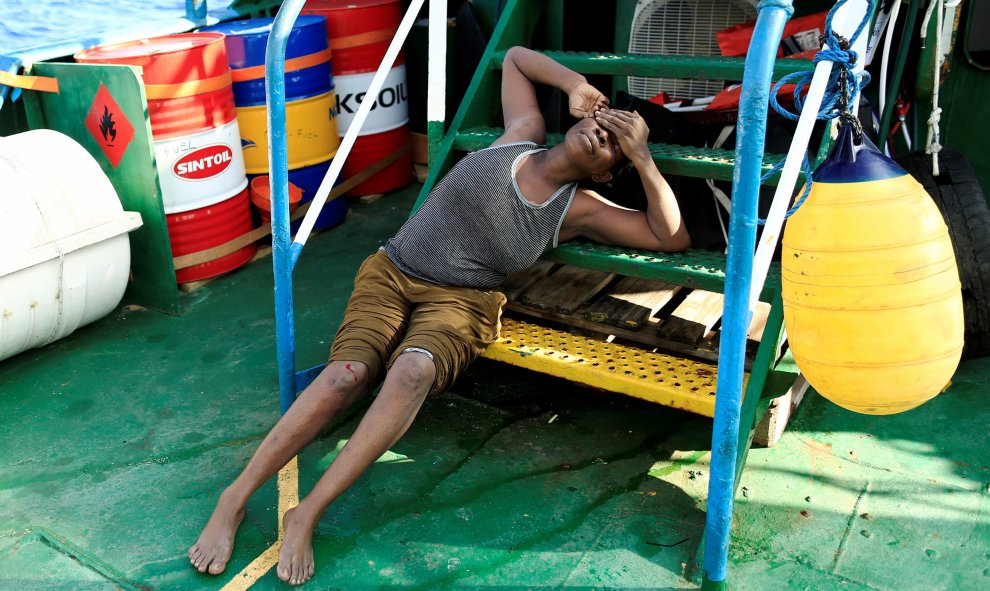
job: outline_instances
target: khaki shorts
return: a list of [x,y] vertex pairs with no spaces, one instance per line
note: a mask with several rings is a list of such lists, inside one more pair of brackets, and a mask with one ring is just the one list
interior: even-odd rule
[[421,349],[431,353],[436,369],[436,378],[430,394],[442,392],[450,386],[465,367],[499,336],[501,309],[506,300],[502,293],[468,288],[440,286],[405,274],[395,266],[382,250],[365,260],[355,277],[355,287],[348,303],[344,318],[331,347],[330,361],[358,361],[367,365],[372,383],[377,384],[399,356],[408,349]]

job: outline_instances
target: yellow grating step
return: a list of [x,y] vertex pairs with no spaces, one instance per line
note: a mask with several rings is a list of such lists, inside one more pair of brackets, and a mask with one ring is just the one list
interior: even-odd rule
[[503,316],[500,339],[486,349],[484,357],[591,386],[644,399],[656,403],[710,417],[714,416],[716,366],[709,364],[581,336]]

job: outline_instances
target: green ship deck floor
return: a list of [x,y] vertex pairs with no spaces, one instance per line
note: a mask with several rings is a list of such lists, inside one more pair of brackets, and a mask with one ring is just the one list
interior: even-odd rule
[[[126,306],[64,340],[0,363],[0,591],[122,589],[187,590],[221,589],[277,539],[277,486],[271,481],[251,500],[227,572],[215,578],[192,571],[186,557],[222,488],[235,475],[278,416],[270,259],[263,259],[183,297],[185,312],[180,318]],[[480,359],[447,395],[430,400],[408,434],[327,512],[314,539],[318,573],[304,589],[696,589],[695,553],[703,527],[711,420]],[[737,501],[729,577],[733,589],[977,590],[990,588],[990,401],[990,358],[963,364],[950,390],[917,410],[890,418],[850,414],[811,394],[776,448],[751,452]],[[367,205],[354,206],[346,223],[309,241],[296,274],[299,367],[320,363],[340,319],[357,267],[406,217],[418,186]],[[354,415],[325,434],[299,458],[300,488],[304,494],[352,432]],[[271,570],[249,589],[286,589]]]

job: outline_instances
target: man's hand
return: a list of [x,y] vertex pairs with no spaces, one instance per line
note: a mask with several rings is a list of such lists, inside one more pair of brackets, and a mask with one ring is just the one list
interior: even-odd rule
[[586,82],[581,82],[568,92],[569,102],[569,110],[571,115],[576,118],[581,119],[593,117],[596,111],[607,109],[609,101],[601,92],[591,85]]
[[614,109],[605,109],[599,111],[595,114],[596,122],[608,131],[614,134],[623,153],[634,165],[638,166],[646,162],[653,162],[647,143],[649,130],[643,118],[636,112],[631,112]]

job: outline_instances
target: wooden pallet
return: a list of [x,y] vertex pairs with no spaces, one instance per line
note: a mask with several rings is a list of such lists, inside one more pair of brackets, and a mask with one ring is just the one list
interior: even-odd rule
[[[509,316],[532,319],[562,325],[609,342],[616,340],[650,350],[660,350],[712,362],[717,361],[721,324],[723,294],[682,287],[660,281],[618,276],[610,273],[541,261],[527,271],[510,276],[501,287],[509,302],[506,309]],[[759,302],[748,331],[747,354],[747,369],[751,363],[761,340],[770,309],[770,304]]]

